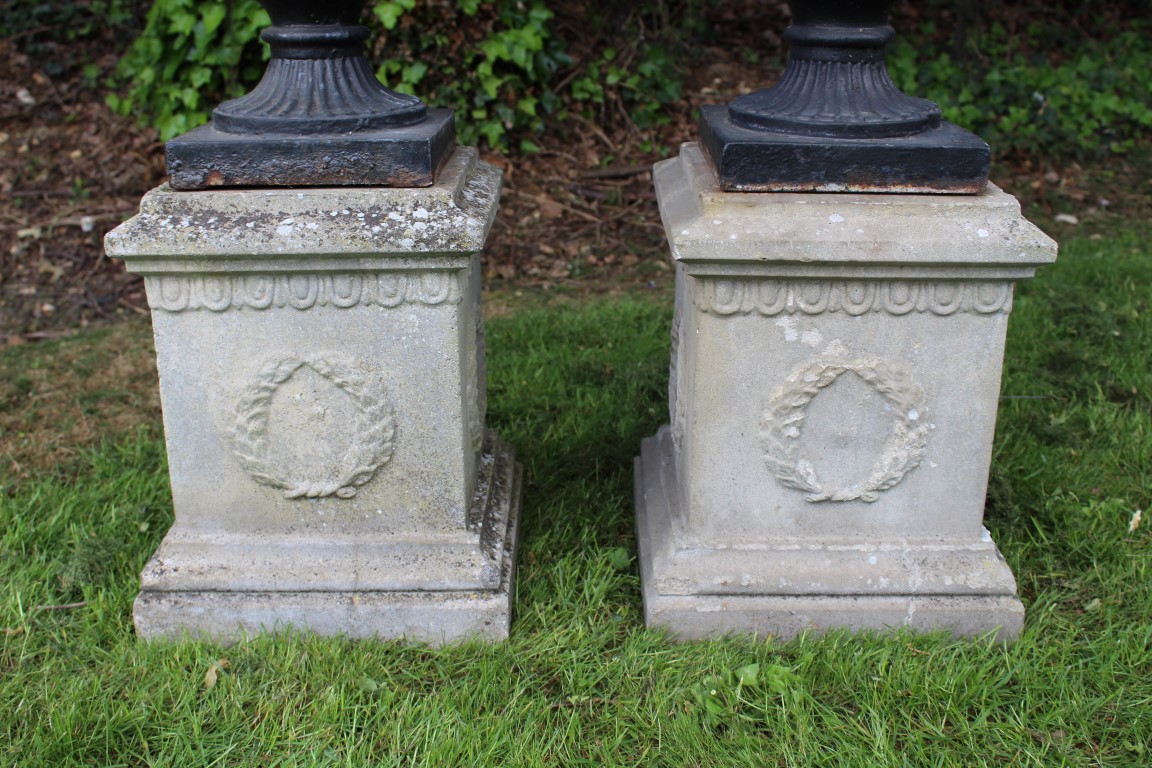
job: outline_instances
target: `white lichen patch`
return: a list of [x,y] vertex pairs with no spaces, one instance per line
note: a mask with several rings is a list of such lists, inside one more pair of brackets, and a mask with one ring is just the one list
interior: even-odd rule
[[784,330],[784,339],[789,342],[796,341],[799,336],[796,326],[796,320],[790,316],[784,316],[777,319],[774,324]]
[[817,329],[810,329],[802,332],[800,336],[801,343],[807,346],[816,347],[822,342],[823,338],[822,334]]

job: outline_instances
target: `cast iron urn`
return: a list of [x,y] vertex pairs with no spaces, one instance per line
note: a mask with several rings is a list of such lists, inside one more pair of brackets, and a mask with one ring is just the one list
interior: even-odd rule
[[456,144],[452,110],[427,108],[418,98],[389,90],[377,80],[362,51],[369,31],[358,23],[367,0],[330,0],[324,4],[302,0],[260,0],[273,22],[261,35],[270,48],[271,58],[262,80],[251,93],[216,106],[210,123],[168,142],[166,149],[170,183],[174,189],[191,190],[225,186],[429,186]]
[[791,0],[794,22],[783,34],[790,47],[788,65],[777,85],[736,98],[727,106],[703,106],[700,135],[725,191],[777,191],[979,193],[987,182],[990,148],[978,137],[943,120],[937,104],[902,93],[891,80],[885,64],[886,46],[896,33],[887,21],[891,0]]

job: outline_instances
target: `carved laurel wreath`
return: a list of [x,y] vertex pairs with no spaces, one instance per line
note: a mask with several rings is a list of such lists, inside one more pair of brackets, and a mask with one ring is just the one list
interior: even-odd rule
[[[368,385],[364,373],[353,366],[329,360],[304,360],[291,356],[272,361],[261,370],[256,380],[238,402],[236,425],[231,435],[234,451],[241,464],[253,479],[263,484],[282,489],[286,498],[337,496],[349,499],[392,457],[395,429],[391,406],[382,392]],[[268,426],[270,405],[278,388],[305,365],[350,396],[362,416],[349,455],[349,467],[332,480],[315,481],[288,477],[270,460]]]
[[[764,429],[761,436],[768,466],[782,485],[809,493],[804,499],[809,502],[862,500],[871,503],[879,499],[879,493],[896,485],[910,471],[919,465],[930,428],[927,420],[925,396],[922,390],[906,373],[886,367],[874,359],[843,362],[820,360],[795,371],[775,394],[764,415]],[[825,485],[817,476],[813,464],[800,453],[799,441],[808,406],[817,394],[849,370],[884,397],[893,409],[893,426],[883,450],[863,484],[840,488]]]

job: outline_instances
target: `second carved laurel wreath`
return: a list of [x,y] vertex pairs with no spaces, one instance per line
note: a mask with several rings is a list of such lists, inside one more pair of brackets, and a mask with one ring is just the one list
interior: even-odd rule
[[[819,360],[793,372],[773,397],[764,415],[761,438],[768,467],[782,485],[808,493],[804,500],[811,502],[860,500],[875,503],[881,492],[895,486],[906,474],[919,465],[930,429],[927,418],[925,396],[921,388],[905,373],[887,366],[876,360],[835,361]],[[811,461],[801,453],[800,439],[809,404],[824,389],[850,371],[880,394],[893,408],[893,425],[881,454],[862,483],[839,487],[825,483],[819,478]]]

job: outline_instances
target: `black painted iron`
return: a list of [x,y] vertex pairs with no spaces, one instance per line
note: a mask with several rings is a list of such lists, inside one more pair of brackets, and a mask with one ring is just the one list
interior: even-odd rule
[[935,103],[903,94],[890,79],[885,64],[886,46],[895,34],[886,17],[893,0],[790,0],[795,23],[783,34],[791,46],[787,69],[775,86],[736,98],[729,106],[703,107],[700,127],[703,144],[725,191],[825,191],[979,193],[987,183],[989,148],[980,138],[943,120]]
[[271,60],[259,85],[247,95],[218,105],[209,124],[169,141],[165,148],[171,187],[184,190],[229,186],[429,186],[455,146],[454,114],[448,109],[428,109],[418,98],[389,90],[376,79],[362,51],[368,30],[357,23],[367,0],[330,0],[321,4],[307,0],[261,0],[273,23],[261,36],[271,47]]

